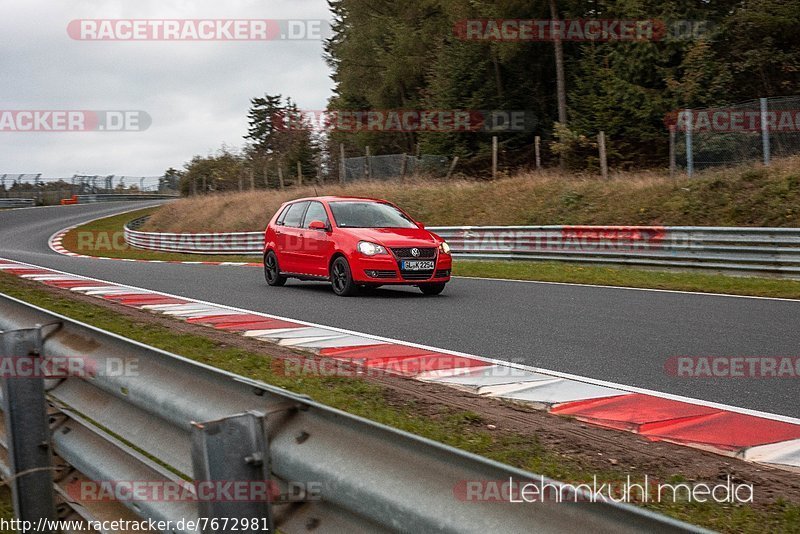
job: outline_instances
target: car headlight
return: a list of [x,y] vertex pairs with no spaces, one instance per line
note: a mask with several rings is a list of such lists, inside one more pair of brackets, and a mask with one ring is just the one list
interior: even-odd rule
[[387,254],[386,250],[383,246],[370,242],[362,241],[358,243],[358,247],[359,252],[367,256],[372,256],[382,254]]
[[439,246],[439,248],[440,252],[446,254],[450,254],[451,250],[450,245],[446,242],[442,242]]

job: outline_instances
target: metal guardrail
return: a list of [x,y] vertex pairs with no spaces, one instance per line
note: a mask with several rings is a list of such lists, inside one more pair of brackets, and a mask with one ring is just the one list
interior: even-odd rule
[[144,194],[90,194],[88,195],[75,195],[78,204],[94,203],[101,202],[134,201],[169,199],[174,199],[179,197],[176,195]]
[[[0,425],[0,470],[11,485],[15,495],[37,504],[35,508],[17,508],[17,513],[29,519],[54,513],[48,498],[54,483],[57,501],[69,505],[86,520],[145,518],[162,521],[235,518],[264,520],[283,532],[543,532],[588,531],[602,533],[703,531],[689,525],[628,505],[588,502],[515,504],[459,499],[457,489],[469,481],[506,481],[560,484],[548,479],[342,412],[296,394],[171,354],[41,309],[0,294],[0,322],[4,358],[21,354],[45,360],[79,358],[92,362],[92,377],[74,372],[64,379],[4,378],[4,425]],[[268,481],[278,489],[281,497],[270,502],[153,500],[80,500],[75,491],[76,484],[118,481],[165,483]],[[51,462],[42,428],[48,430],[60,470],[50,477]],[[202,529],[172,528],[170,532],[220,531],[219,522]],[[47,387],[48,415],[45,419],[43,382]],[[313,495],[290,489],[317,487]],[[127,370],[123,373],[101,372],[112,368]],[[260,525],[242,532],[263,531]]]
[[124,229],[125,241],[133,247],[142,249],[166,252],[198,254],[226,254],[249,255],[262,255],[264,244],[264,232],[189,233],[168,233],[146,232],[138,230],[146,221],[149,217],[143,217],[129,222]]
[[[660,268],[691,268],[744,273],[780,275],[791,278],[800,278],[800,229],[790,228],[586,226],[497,226],[481,227],[466,226],[462,227],[432,227],[428,228],[448,241],[456,257],[493,260],[563,261],[596,264],[629,265]],[[197,254],[226,254],[261,255],[263,250],[263,232],[208,233],[166,233],[144,232],[137,230],[145,220],[137,220],[125,227],[125,240],[133,247],[158,251]]]
[[18,208],[31,207],[35,206],[35,199],[31,198],[0,198],[0,209],[7,208]]

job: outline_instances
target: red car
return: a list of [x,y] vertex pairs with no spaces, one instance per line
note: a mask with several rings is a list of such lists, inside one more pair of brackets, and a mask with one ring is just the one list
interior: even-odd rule
[[283,286],[288,278],[304,280],[329,280],[336,295],[347,296],[356,294],[360,287],[376,287],[384,285],[416,285],[425,295],[436,295],[442,292],[451,275],[452,261],[448,244],[396,206],[386,201],[372,199],[329,196],[296,200],[283,205],[272,219],[265,232],[264,264],[267,283],[271,286]]

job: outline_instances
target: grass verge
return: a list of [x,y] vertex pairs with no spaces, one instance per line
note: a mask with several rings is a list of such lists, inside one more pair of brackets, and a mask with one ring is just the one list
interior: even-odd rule
[[[9,523],[14,517],[14,513],[11,492],[9,486],[3,485],[0,489],[0,520],[4,520]],[[0,534],[12,534],[16,532],[10,528],[0,528]]]
[[[489,431],[477,413],[442,406],[438,413],[421,415],[413,402],[394,402],[383,386],[358,379],[338,377],[322,377],[306,375],[289,377],[275,372],[268,354],[249,352],[200,335],[177,332],[162,325],[136,320],[103,307],[80,301],[68,294],[56,296],[11,275],[0,273],[0,292],[98,327],[215,367],[311,396],[316,400],[333,407],[511,465],[560,480],[588,483],[595,474],[601,480],[623,482],[629,473],[611,466],[603,473],[594,468],[590,473],[578,458],[543,446],[534,434],[497,433]],[[699,525],[724,532],[800,532],[800,505],[778,500],[757,508],[744,505],[724,505],[705,503],[650,503],[645,507]],[[681,482],[680,477],[669,482]]]
[[729,276],[709,273],[643,270],[549,262],[502,261],[456,261],[453,273],[458,276],[585,284],[714,293],[767,297],[800,299],[800,281],[770,278]]

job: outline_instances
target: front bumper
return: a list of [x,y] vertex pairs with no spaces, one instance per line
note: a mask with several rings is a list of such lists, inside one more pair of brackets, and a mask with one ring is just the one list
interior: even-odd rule
[[436,282],[440,283],[449,281],[451,277],[452,265],[452,257],[447,254],[438,254],[434,260],[435,268],[431,271],[401,271],[400,266],[401,260],[389,255],[370,257],[360,257],[350,263],[353,277],[356,282],[380,285],[398,284],[409,285],[415,285],[423,283]]

